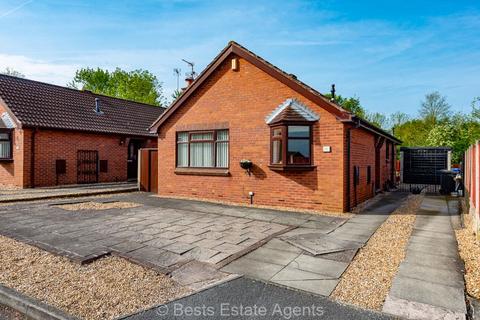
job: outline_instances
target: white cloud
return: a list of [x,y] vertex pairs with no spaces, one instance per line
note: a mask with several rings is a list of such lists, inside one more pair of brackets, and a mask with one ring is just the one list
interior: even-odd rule
[[19,55],[0,54],[0,70],[4,70],[8,67],[24,74],[27,78],[61,85],[64,85],[72,79],[78,66],[71,64],[60,64],[48,61],[33,59],[25,56]]

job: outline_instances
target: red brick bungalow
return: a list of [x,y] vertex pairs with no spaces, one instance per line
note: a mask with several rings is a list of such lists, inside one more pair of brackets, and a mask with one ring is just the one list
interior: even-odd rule
[[[230,42],[200,75],[151,127],[152,132],[158,132],[158,159],[159,195],[191,197],[245,203],[249,203],[252,194],[254,204],[310,209],[322,211],[349,211],[353,207],[371,197],[394,180],[395,147],[400,141],[388,133],[348,112],[290,74],[286,73],[234,42]],[[241,160],[250,160],[254,165],[249,172],[240,166]]]
[[137,177],[137,152],[140,147],[156,147],[156,135],[149,132],[148,127],[164,110],[163,108],[105,96],[25,79],[0,74],[0,184],[17,186],[21,188],[84,183],[126,181]]

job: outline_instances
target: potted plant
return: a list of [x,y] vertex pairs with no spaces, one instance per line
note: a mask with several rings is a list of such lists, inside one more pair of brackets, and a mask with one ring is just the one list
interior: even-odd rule
[[242,169],[246,170],[249,175],[250,175],[251,171],[252,167],[253,169],[253,164],[251,160],[246,159],[242,159],[240,162],[240,165]]

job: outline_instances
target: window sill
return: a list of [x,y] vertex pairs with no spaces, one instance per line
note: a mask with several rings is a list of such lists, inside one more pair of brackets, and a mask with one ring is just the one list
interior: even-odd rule
[[0,162],[13,162],[13,158],[0,158]]
[[230,174],[228,169],[224,168],[176,168],[174,172],[179,175],[189,175],[208,176],[229,176]]
[[311,165],[284,165],[286,166],[278,165],[269,165],[270,170],[277,171],[310,171],[315,170],[317,166]]

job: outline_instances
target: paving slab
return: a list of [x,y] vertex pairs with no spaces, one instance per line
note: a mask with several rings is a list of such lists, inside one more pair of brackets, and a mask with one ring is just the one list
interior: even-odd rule
[[415,244],[413,243],[424,244],[430,244],[442,247],[448,247],[448,249],[454,251],[458,248],[458,244],[456,240],[451,238],[443,237],[434,238],[430,237],[419,236],[415,235],[411,235],[409,242],[410,243]]
[[220,263],[231,256],[229,253],[219,252],[219,253],[213,256],[207,260],[205,262],[213,264],[215,264],[215,265]]
[[218,279],[222,279],[228,275],[218,270],[212,266],[208,264],[196,261],[192,261],[183,265],[179,268],[175,270],[170,274],[172,279],[177,282],[185,286],[191,286],[196,284],[200,282],[207,282]]
[[126,241],[110,246],[109,247],[109,248],[117,252],[126,253],[139,249],[146,246],[146,244],[130,241]]
[[142,243],[145,245],[146,245],[158,248],[163,248],[171,244],[175,243],[175,240],[171,239],[163,238],[158,238]]
[[254,277],[256,279],[267,280],[271,279],[274,275],[284,268],[284,266],[265,262],[256,260],[248,259],[243,257],[243,258],[234,261],[221,269],[221,271],[238,274],[250,276]]
[[455,240],[456,242],[456,238],[453,232],[450,231],[446,232],[430,231],[426,230],[422,230],[414,228],[412,232],[413,237],[414,236],[418,236],[431,238],[436,239],[448,239]]
[[270,263],[281,265],[285,266],[291,262],[300,255],[296,252],[273,249],[265,247],[261,247],[248,254],[244,256],[245,258]]
[[173,243],[162,248],[162,249],[167,250],[174,253],[181,255],[194,248],[196,246],[188,243],[180,242],[175,242]]
[[415,279],[426,281],[439,284],[458,288],[463,290],[464,286],[464,280],[462,274],[457,272],[452,272],[452,270],[447,270],[444,268],[439,268],[426,266],[412,262],[406,262],[404,261],[399,268],[397,274],[401,276],[408,277]]
[[308,281],[300,281],[278,280],[272,280],[272,282],[285,286],[317,294],[324,296],[329,296],[333,291],[337,285],[339,281],[338,279],[323,279],[321,280],[311,279]]
[[315,220],[317,221],[308,221],[300,225],[300,227],[305,228],[315,229],[315,231],[319,232],[328,233],[336,229],[340,226],[345,222],[345,220],[321,221]]
[[409,262],[428,267],[440,269],[453,270],[457,272],[462,272],[464,267],[462,262],[458,259],[447,256],[436,255],[438,254],[427,253],[422,251],[409,250],[404,262]]
[[383,312],[396,315],[396,317],[400,317],[405,319],[426,320],[466,320],[466,317],[464,313],[452,311],[444,308],[409,300],[401,299],[391,296],[387,296],[384,303]]
[[341,240],[353,242],[363,243],[364,244],[368,241],[371,236],[370,234],[361,234],[353,233],[339,229],[338,229],[329,234],[329,235],[336,239]]
[[308,233],[285,238],[284,239],[285,241],[293,245],[314,255],[318,255],[360,248],[364,244],[357,242],[339,239],[333,235],[318,233]]
[[396,210],[400,206],[402,202],[408,195],[408,193],[398,192],[391,192],[380,199],[371,205],[367,206],[362,214],[388,214]]
[[220,253],[219,251],[206,248],[196,247],[182,254],[182,256],[186,258],[191,259],[202,262],[210,262],[213,257]]
[[459,313],[466,314],[466,309],[463,288],[459,288],[435,283],[403,276],[397,275],[394,280],[389,296],[410,301],[418,302],[443,308]]
[[439,255],[446,256],[454,258],[458,258],[459,257],[458,253],[457,248],[449,246],[442,246],[433,244],[426,242],[423,243],[419,242],[410,242],[407,247],[407,250],[412,250],[427,253]]
[[289,265],[297,269],[298,269],[323,275],[334,278],[340,278],[340,277],[349,265],[348,263],[335,261],[321,258],[322,257],[314,257],[303,254],[300,255]]
[[278,238],[274,238],[268,242],[264,245],[263,244],[263,248],[267,248],[271,249],[280,250],[288,252],[296,253],[300,254],[303,250],[297,247],[292,245],[285,241]]

